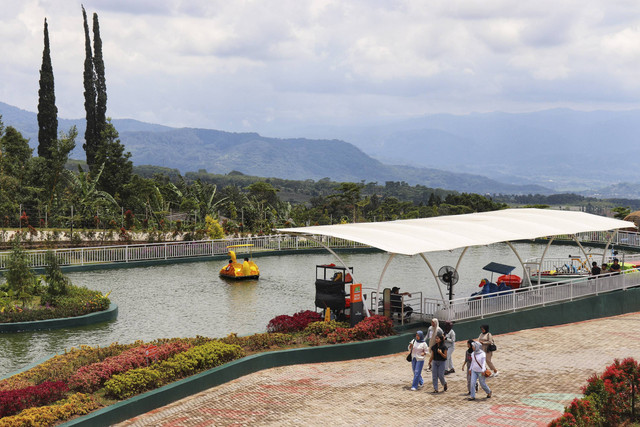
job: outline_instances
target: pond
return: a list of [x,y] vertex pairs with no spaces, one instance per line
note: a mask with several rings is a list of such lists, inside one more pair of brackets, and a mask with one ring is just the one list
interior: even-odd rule
[[[270,319],[280,314],[291,314],[303,310],[314,310],[314,296],[315,264],[339,263],[330,253],[259,257],[254,259],[260,267],[261,275],[259,281],[229,282],[218,277],[218,271],[226,262],[218,260],[161,266],[69,273],[68,277],[76,284],[105,293],[111,291],[110,299],[119,306],[118,319],[112,322],[70,329],[7,334],[0,334],[0,377],[70,348],[82,345],[104,346],[113,342],[128,343],[138,340],[152,340],[158,338],[205,336],[222,337],[234,332],[243,335],[264,332]],[[455,288],[456,297],[463,297],[479,290],[478,285],[482,278],[491,278],[491,273],[482,270],[483,266],[492,261],[517,266],[514,274],[522,275],[517,258],[506,244],[497,244],[489,246],[469,248],[459,268],[460,279]],[[422,292],[423,297],[440,297],[433,277],[421,257],[396,256],[387,270],[382,287],[400,286],[401,291]],[[341,256],[348,265],[354,267],[354,279],[362,283],[366,294],[377,287],[380,274],[389,256],[384,253],[368,254],[346,254]],[[461,250],[430,253],[427,258],[436,271],[443,265],[455,266]],[[523,259],[540,256],[545,247],[532,243],[519,243],[515,245]],[[548,257],[565,257],[579,252],[575,246],[554,245],[549,250]]]

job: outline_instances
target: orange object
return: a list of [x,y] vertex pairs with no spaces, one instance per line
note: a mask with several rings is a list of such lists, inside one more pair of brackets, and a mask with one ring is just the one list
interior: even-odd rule
[[498,276],[497,283],[499,286],[501,283],[505,283],[508,286],[513,289],[516,289],[520,287],[522,281],[520,277],[516,275],[503,275],[499,277]]
[[360,284],[351,284],[350,287],[350,302],[353,303],[362,302],[362,285]]

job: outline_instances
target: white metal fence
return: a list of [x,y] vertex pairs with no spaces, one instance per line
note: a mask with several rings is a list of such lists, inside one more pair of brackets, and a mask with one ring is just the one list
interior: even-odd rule
[[[301,236],[281,235],[245,238],[176,242],[79,248],[56,249],[52,251],[57,255],[60,266],[78,266],[114,263],[133,263],[142,261],[161,260],[225,255],[228,251],[227,246],[243,244],[249,244],[253,245],[250,249],[252,253],[291,250],[321,248],[320,244]],[[367,246],[361,244],[341,239],[331,238],[317,238],[330,248],[362,248]],[[29,266],[35,268],[46,266],[45,257],[47,250],[26,251]],[[0,270],[6,269],[7,262],[10,252],[0,252]],[[241,254],[243,250],[236,250]]]
[[627,270],[623,274],[594,276],[506,291],[488,295],[455,299],[451,301],[446,301],[430,298],[423,298],[423,312],[428,317],[432,316],[453,321],[474,318],[482,318],[489,315],[508,312],[514,312],[520,309],[564,302],[571,301],[577,298],[640,286],[640,270]]

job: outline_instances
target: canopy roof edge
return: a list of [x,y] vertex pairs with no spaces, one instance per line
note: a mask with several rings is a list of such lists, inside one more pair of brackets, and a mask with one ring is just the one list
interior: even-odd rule
[[356,242],[380,249],[392,253],[407,255],[416,255],[422,253],[449,250],[472,246],[561,235],[572,235],[578,233],[608,231],[636,226],[633,222],[620,220],[581,212],[527,208],[514,208],[496,211],[448,216],[369,223],[356,223],[276,229],[280,233],[334,237]]

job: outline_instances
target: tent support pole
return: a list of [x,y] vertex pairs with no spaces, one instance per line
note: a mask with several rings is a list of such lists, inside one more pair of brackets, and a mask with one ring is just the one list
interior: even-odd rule
[[447,299],[446,301],[440,285],[437,274],[436,273],[424,254],[425,253],[420,253],[421,258],[424,260],[431,272],[434,277],[434,279],[438,288],[440,294],[444,305],[446,306],[447,304]]
[[613,240],[616,235],[617,235],[618,231],[617,228],[611,235],[608,240],[606,245],[603,251],[601,264],[603,264],[605,263],[606,255],[607,251]]
[[[380,289],[383,278],[390,263],[395,256],[397,254],[393,253],[392,252],[384,267],[379,280],[376,292],[376,294],[379,298],[380,293]],[[379,304],[376,304],[375,309],[375,315],[379,314]]]
[[581,244],[576,234],[573,234],[572,237],[573,239],[581,250],[585,258],[585,262],[586,264],[585,268],[587,268],[590,272],[591,267],[589,263],[589,258],[584,248]]
[[[540,264],[539,262],[538,268],[537,285],[541,285],[541,275],[542,271],[541,269],[544,258],[547,252],[555,238],[555,236],[552,236],[546,246],[540,259]],[[530,276],[529,279],[529,283],[531,284],[530,280]],[[526,276],[526,271],[525,274]]]
[[[319,244],[337,258],[337,259],[347,271],[351,273],[353,283],[357,283],[354,276],[353,277],[353,272],[347,265],[338,255],[338,254],[322,242],[315,238],[308,235],[304,237]],[[367,304],[363,304],[364,312],[365,310],[366,317],[370,317],[370,313],[366,305]]]
[[524,264],[524,263],[522,259],[517,251],[511,242],[507,241],[505,243],[510,247],[516,256],[520,264],[523,269],[523,279],[524,281],[524,277],[528,275],[527,274]]
[[460,264],[462,259],[469,247],[465,247],[461,253],[459,258],[457,262],[455,268],[457,272]]

